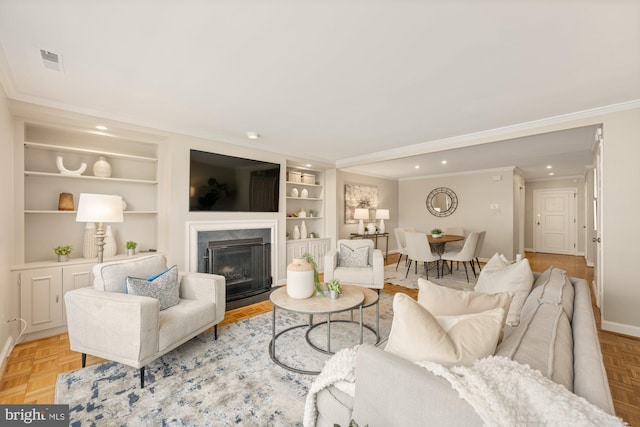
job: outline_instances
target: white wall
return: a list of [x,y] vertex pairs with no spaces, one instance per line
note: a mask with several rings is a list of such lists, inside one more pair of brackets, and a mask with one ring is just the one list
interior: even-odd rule
[[[471,231],[487,231],[480,257],[488,260],[496,251],[510,258],[515,257],[514,238],[514,170],[504,169],[469,174],[465,174],[406,180],[401,180],[399,185],[400,227],[414,227],[418,230],[428,232],[433,228],[462,227],[467,235]],[[452,215],[440,218],[430,214],[426,207],[426,198],[431,191],[439,187],[447,187],[453,190],[458,198],[458,207]],[[498,207],[492,209],[491,204]]]
[[[8,323],[4,321],[18,317],[19,300],[16,285],[11,283],[9,269],[13,259],[12,251],[13,247],[13,204],[9,201],[13,200],[13,121],[9,110],[7,97],[1,85],[0,88],[0,149],[2,153],[0,157],[0,196],[3,201],[0,205],[0,353],[10,337],[13,344],[18,335],[19,322]],[[4,366],[5,360],[0,360],[0,366]]]
[[[399,219],[401,215],[398,202],[398,181],[385,179],[341,171],[338,171],[336,181],[336,218],[338,235],[337,239],[348,239],[351,233],[357,233],[358,224],[345,224],[344,184],[360,184],[378,187],[378,208],[390,210],[390,219],[385,221],[385,228],[389,235],[389,251],[394,251],[398,248],[394,233],[394,228],[398,227]],[[385,249],[381,239],[378,239],[378,247],[383,250]],[[370,222],[380,223],[379,220],[372,219]]]

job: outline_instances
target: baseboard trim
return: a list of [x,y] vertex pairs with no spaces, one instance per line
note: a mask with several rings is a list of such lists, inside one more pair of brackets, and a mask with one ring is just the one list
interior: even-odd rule
[[613,332],[630,336],[640,338],[640,327],[602,320],[601,325],[601,329],[606,331]]

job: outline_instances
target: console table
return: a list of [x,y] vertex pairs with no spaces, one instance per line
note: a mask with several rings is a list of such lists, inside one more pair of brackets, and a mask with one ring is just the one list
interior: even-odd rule
[[378,250],[378,237],[382,237],[386,239],[385,254],[385,261],[388,256],[388,243],[389,235],[388,231],[383,233],[372,233],[368,234],[350,233],[351,239],[356,239],[369,238],[374,240],[374,248]]

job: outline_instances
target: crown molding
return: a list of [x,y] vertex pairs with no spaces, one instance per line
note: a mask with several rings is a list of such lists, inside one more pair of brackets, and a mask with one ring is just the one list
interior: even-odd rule
[[466,171],[457,172],[453,173],[439,174],[429,175],[425,175],[414,177],[400,178],[399,181],[407,181],[438,178],[456,176],[483,174],[502,172],[514,172],[517,168],[514,166],[510,166],[508,167],[495,168],[489,169],[485,169]]

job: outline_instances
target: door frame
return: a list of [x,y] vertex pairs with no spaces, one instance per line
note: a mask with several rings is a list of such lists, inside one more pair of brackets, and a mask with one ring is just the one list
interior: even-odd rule
[[540,249],[540,231],[537,223],[538,219],[537,218],[540,211],[540,198],[544,193],[569,192],[573,194],[573,203],[570,204],[569,216],[573,215],[573,222],[570,217],[569,228],[569,238],[573,245],[569,253],[565,254],[576,256],[578,248],[577,241],[578,230],[577,215],[577,197],[578,191],[576,187],[560,187],[558,188],[553,188],[535,189],[533,192],[533,201],[534,205],[533,218],[533,222],[534,252],[541,252]]

